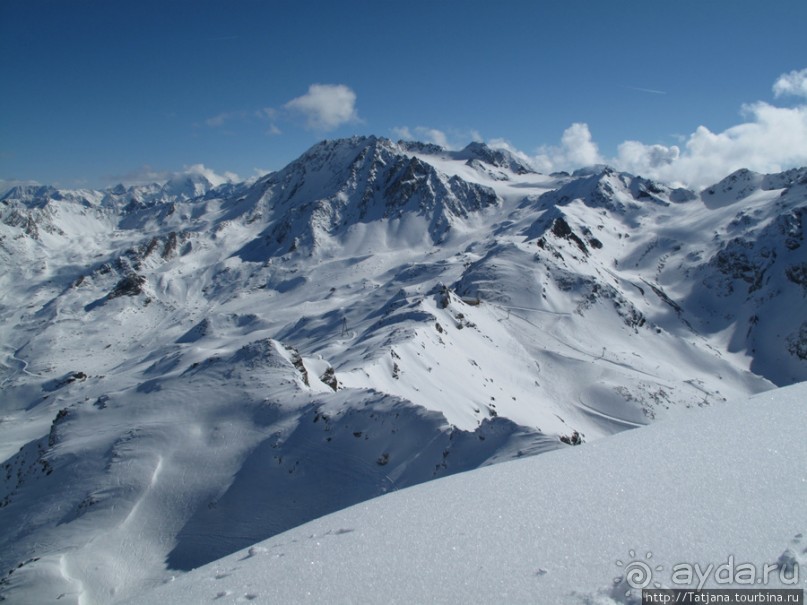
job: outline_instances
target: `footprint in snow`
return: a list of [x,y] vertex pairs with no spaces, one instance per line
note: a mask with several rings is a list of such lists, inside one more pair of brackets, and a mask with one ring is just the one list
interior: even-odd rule
[[807,557],[803,556],[807,554],[807,547],[803,548],[801,547],[803,537],[803,533],[797,533],[791,541],[791,546],[786,548],[780,555],[777,560],[777,566],[782,573],[787,574],[798,574],[797,570],[802,563],[807,563]]
[[[800,532],[801,533],[796,534],[793,539],[792,542],[794,546],[798,547],[801,543],[804,535]],[[805,554],[807,554],[807,546],[801,551]]]
[[777,564],[778,569],[785,574],[794,574],[799,565],[799,557],[792,549],[788,548],[778,557]]

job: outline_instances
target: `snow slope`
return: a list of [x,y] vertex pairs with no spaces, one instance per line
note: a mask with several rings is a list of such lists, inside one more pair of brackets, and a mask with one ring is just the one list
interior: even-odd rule
[[585,443],[703,407],[807,379],[807,316],[805,310],[807,171],[771,175],[739,172],[700,194],[600,167],[569,175],[538,175],[506,152],[475,144],[457,153],[427,145],[360,137],[320,143],[284,169],[248,183],[214,185],[203,178],[100,192],[17,187],[0,200],[0,570],[22,570],[0,577],[0,590],[32,601],[42,585],[63,601],[116,602],[137,594],[156,579],[192,569],[333,511],[404,487],[503,461],[568,447],[560,440],[578,432]]
[[[459,474],[374,499],[311,522],[157,586],[126,603],[166,602],[175,604],[259,602],[288,603],[639,603],[640,591],[629,584],[624,574],[645,564],[651,572],[648,586],[693,587],[672,574],[676,564],[700,565],[703,570],[733,561],[754,564],[761,576],[764,564],[775,568],[766,587],[805,588],[807,574],[807,383],[740,400],[579,447]],[[721,577],[711,572],[703,587],[747,588],[747,579],[720,584]]]

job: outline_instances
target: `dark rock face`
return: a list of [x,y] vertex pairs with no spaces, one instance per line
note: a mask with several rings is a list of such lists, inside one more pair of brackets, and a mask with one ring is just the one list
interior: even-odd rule
[[141,294],[143,291],[143,286],[146,282],[146,278],[144,276],[134,273],[132,273],[122,278],[110,293],[107,299],[112,299],[123,296],[135,296]]

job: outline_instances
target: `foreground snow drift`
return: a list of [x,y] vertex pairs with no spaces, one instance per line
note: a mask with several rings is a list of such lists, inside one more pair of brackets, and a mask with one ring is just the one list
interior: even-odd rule
[[[639,594],[621,576],[636,560],[650,563],[651,583],[684,588],[672,576],[673,568],[750,563],[761,573],[765,564],[781,567],[770,573],[768,586],[804,588],[807,571],[807,384],[803,383],[619,435],[587,445],[455,475],[372,500],[309,523],[199,569],[144,594],[129,603],[271,602],[276,603],[498,603],[633,603]],[[704,586],[717,586],[713,573]]]

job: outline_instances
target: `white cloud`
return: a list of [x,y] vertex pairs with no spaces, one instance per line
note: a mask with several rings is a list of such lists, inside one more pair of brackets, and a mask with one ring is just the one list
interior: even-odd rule
[[255,114],[259,119],[277,120],[279,113],[275,108],[269,107],[265,107],[256,111]]
[[[630,140],[619,144],[615,158],[603,158],[585,122],[572,124],[563,134],[559,146],[545,146],[538,149],[536,155],[530,156],[515,149],[505,141],[491,140],[488,145],[504,148],[531,162],[540,172],[569,171],[588,165],[606,163],[626,172],[698,189],[712,184],[738,169],[745,168],[764,173],[773,173],[799,166],[807,166],[807,103],[793,107],[779,107],[760,101],[742,107],[743,121],[721,132],[714,132],[705,126],[699,126],[692,134],[676,137],[681,145],[648,144]],[[779,94],[807,95],[807,70],[781,75],[774,85],[774,93]]]
[[244,111],[229,111],[220,113],[205,120],[205,125],[212,128],[218,128],[222,126],[226,123],[235,120],[242,120],[248,117],[248,113]]
[[170,176],[196,175],[200,175],[206,178],[212,185],[217,186],[229,182],[237,182],[241,180],[236,173],[229,171],[222,173],[218,173],[201,163],[183,167],[183,170],[173,174]]
[[593,142],[592,137],[587,124],[581,123],[575,123],[564,131],[561,141],[562,148],[566,154],[568,160],[574,164],[585,165],[589,165],[597,163],[601,161],[601,157],[597,145]]
[[404,126],[405,127],[392,127],[391,131],[394,137],[400,140],[411,141],[416,139],[409,128]]
[[646,145],[633,141],[626,142],[619,146],[617,157],[609,162],[619,169],[666,181],[683,183],[696,188],[708,186],[737,169],[745,168],[764,173],[778,172],[791,167],[807,165],[807,106],[788,108],[777,107],[764,102],[758,102],[742,108],[746,121],[716,133],[701,125],[687,139],[682,150],[678,146]]
[[773,86],[773,90],[775,97],[789,95],[807,97],[807,68],[799,71],[795,70],[786,74],[782,74],[776,81]]
[[616,159],[613,163],[617,164],[621,169],[634,174],[647,174],[662,167],[673,163],[680,158],[680,148],[674,145],[669,147],[662,145],[647,145],[638,141],[628,140],[619,145]]
[[228,117],[227,113],[221,113],[214,116],[206,119],[205,122],[206,125],[213,128],[220,127],[227,121]]
[[562,136],[560,146],[543,146],[538,149],[537,155],[532,158],[533,163],[540,172],[552,172],[560,170],[573,170],[580,167],[603,163],[604,161],[600,154],[597,144],[593,140],[587,124],[583,123],[574,123],[565,130]]
[[228,182],[237,182],[241,180],[238,174],[228,171],[220,173],[200,163],[184,167],[179,171],[155,170],[151,166],[145,165],[138,169],[122,175],[109,177],[110,183],[122,183],[127,186],[134,185],[142,185],[154,183],[165,183],[170,180],[180,178],[187,175],[202,175],[215,186]]
[[284,105],[285,109],[302,114],[306,119],[306,127],[313,130],[330,131],[344,124],[360,121],[355,106],[357,96],[354,91],[345,85],[312,84],[305,95],[293,99]]
[[113,184],[121,183],[125,185],[143,185],[153,183],[161,183],[170,179],[173,173],[169,171],[164,171],[156,170],[147,164],[141,167],[121,175],[111,175],[106,179]]
[[418,139],[426,142],[430,142],[449,150],[451,147],[448,141],[448,137],[443,131],[432,128],[421,127],[419,125],[415,130]]
[[418,126],[413,129],[405,126],[392,128],[391,132],[394,137],[402,140],[432,143],[449,150],[457,149],[467,144],[468,140],[476,141],[480,142],[484,140],[479,131],[473,129],[465,131],[461,130],[452,130],[449,134],[442,130],[430,127]]
[[268,122],[269,124],[264,133],[270,136],[274,136],[282,134],[282,130],[275,124],[279,116],[279,112],[275,109],[270,107],[265,107],[257,110],[241,110],[225,111],[204,120],[204,125],[210,128],[217,129],[224,134],[235,135],[235,132],[224,127],[232,127],[239,124],[245,124],[254,125],[256,120],[259,122]]

